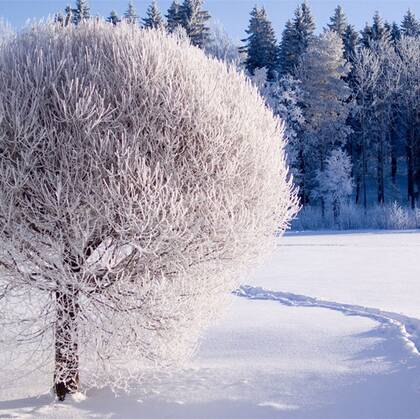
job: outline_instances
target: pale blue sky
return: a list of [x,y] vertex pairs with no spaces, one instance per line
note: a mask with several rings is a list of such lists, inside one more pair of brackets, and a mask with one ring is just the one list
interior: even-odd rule
[[[244,31],[248,24],[250,11],[255,4],[264,5],[279,37],[286,21],[293,16],[293,11],[301,0],[205,0],[205,8],[209,10],[212,16],[222,23],[229,34],[236,40],[245,36]],[[349,22],[355,25],[358,30],[362,28],[366,21],[370,21],[373,14],[377,9],[385,20],[400,22],[408,7],[420,18],[420,0],[308,0],[319,29],[326,25],[336,5],[341,4],[347,14]],[[73,4],[75,0],[0,0],[0,15],[10,22],[16,28],[22,27],[28,18],[39,18],[54,14],[58,10],[62,10],[69,2]],[[108,15],[113,8],[121,15],[126,9],[128,0],[89,0],[92,13],[102,15]],[[133,0],[141,17],[144,16],[149,0]],[[158,0],[158,4],[162,11],[166,12],[171,0]]]

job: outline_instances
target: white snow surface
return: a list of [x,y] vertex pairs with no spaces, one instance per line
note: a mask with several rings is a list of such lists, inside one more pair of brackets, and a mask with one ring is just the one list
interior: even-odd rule
[[130,393],[116,396],[106,389],[76,395],[62,403],[55,402],[48,392],[50,378],[35,374],[5,388],[0,386],[0,418],[52,418],[245,419],[303,418],[314,419],[420,419],[420,411],[420,232],[355,232],[351,233],[291,233],[280,239],[275,253],[263,266],[242,281],[242,286],[231,297],[231,303],[225,318],[205,332],[199,351],[188,367],[172,372],[145,371],[144,378]]

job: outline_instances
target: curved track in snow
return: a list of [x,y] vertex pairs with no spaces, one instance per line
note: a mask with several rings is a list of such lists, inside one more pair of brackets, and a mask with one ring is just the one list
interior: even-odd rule
[[344,304],[286,292],[267,290],[261,287],[255,287],[247,285],[243,285],[234,292],[235,295],[257,300],[266,300],[277,301],[284,305],[298,307],[312,307],[323,308],[341,312],[346,315],[351,316],[359,316],[369,318],[389,327],[395,328],[409,349],[415,354],[420,356],[420,320],[396,313],[384,311],[378,309],[348,304]]

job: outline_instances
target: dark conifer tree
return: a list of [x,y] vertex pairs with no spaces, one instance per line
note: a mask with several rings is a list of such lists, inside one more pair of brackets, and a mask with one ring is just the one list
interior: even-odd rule
[[241,49],[242,52],[246,52],[246,57],[245,64],[247,71],[253,75],[256,68],[267,68],[267,76],[269,80],[274,78],[279,66],[279,49],[273,27],[271,23],[268,19],[264,8],[258,8],[256,5],[251,12],[251,16],[248,29],[246,31],[248,37],[242,40],[245,44]]
[[372,28],[367,22],[361,32],[361,43],[363,47],[368,48],[370,47],[373,35],[372,34]]
[[76,0],[76,5],[75,9],[72,10],[73,14],[72,19],[73,17],[73,22],[76,26],[78,24],[83,20],[85,20],[90,18],[90,11],[89,7],[88,2],[87,0]]
[[409,9],[405,15],[401,24],[401,32],[406,36],[414,37],[420,35],[420,23],[416,18],[414,14],[412,13],[410,9]]
[[167,23],[166,27],[168,32],[170,33],[174,32],[175,28],[180,25],[182,26],[182,21],[180,13],[180,5],[178,1],[179,0],[174,0],[168,10],[166,15]]
[[378,12],[375,12],[373,19],[372,30],[372,41],[376,43],[381,42],[390,42],[391,40],[391,36],[390,32],[384,24]]
[[347,27],[347,20],[343,10],[341,6],[337,6],[334,12],[334,14],[330,19],[330,23],[326,26],[328,26],[329,30],[335,31],[341,37],[343,37],[346,29]]
[[163,28],[164,26],[164,22],[155,0],[152,0],[152,1],[147,10],[146,15],[146,16],[143,20],[143,24],[144,28],[154,29]]
[[342,37],[343,41],[344,52],[344,56],[347,62],[353,63],[359,42],[359,36],[357,32],[352,25],[347,25],[345,29],[344,33]]
[[279,60],[280,64],[280,74],[291,74],[294,69],[294,65],[292,45],[294,40],[293,33],[293,24],[289,19],[286,24],[282,34],[282,38],[280,46],[280,56]]
[[283,73],[292,73],[299,63],[302,56],[306,51],[311,40],[313,39],[315,27],[315,23],[310,10],[305,1],[296,9],[291,27],[286,27],[285,31],[286,40],[282,41],[281,52]]

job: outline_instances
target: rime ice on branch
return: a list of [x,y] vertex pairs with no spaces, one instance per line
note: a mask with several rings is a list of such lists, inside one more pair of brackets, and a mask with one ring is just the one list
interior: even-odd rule
[[286,166],[280,124],[245,77],[218,61],[207,58],[201,50],[156,31],[144,31],[124,23],[115,26],[95,21],[82,21],[77,27],[45,24],[32,27],[6,43],[0,50],[0,237],[1,241],[0,318],[14,330],[2,334],[2,344],[11,334],[21,342],[37,342],[32,362],[55,352],[54,385],[59,399],[79,389],[79,376],[87,386],[111,384],[124,386],[130,376],[150,362],[168,366],[183,359],[194,349],[199,331],[219,312],[224,295],[231,290],[243,269],[272,246],[274,229],[284,230],[298,207]]

